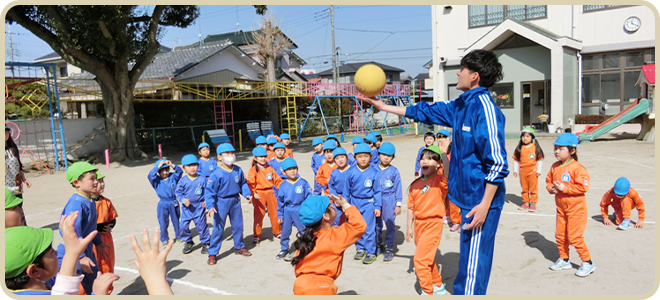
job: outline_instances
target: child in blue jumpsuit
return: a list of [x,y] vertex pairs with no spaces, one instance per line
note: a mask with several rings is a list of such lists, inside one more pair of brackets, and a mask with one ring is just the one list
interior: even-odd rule
[[230,219],[235,250],[235,254],[246,256],[251,256],[251,254],[245,247],[243,236],[243,219],[240,198],[241,193],[251,204],[252,197],[244,174],[242,170],[239,166],[234,165],[235,159],[235,148],[229,143],[220,144],[217,150],[218,156],[218,161],[222,162],[222,165],[214,170],[208,180],[204,193],[205,202],[209,217],[212,217],[214,221],[209,250],[207,264],[214,265],[217,263],[216,256],[219,252],[223,239],[224,227],[227,217]]
[[364,142],[368,144],[370,147],[371,159],[370,164],[375,167],[380,163],[378,154],[378,150],[376,146],[377,141],[377,137],[372,133],[371,133],[364,138]]
[[[351,141],[352,147],[354,152],[354,150],[356,145],[364,142],[363,138],[359,136],[355,136]],[[356,162],[355,157],[353,152],[347,154],[348,164],[348,165],[353,166],[357,165],[356,164]]]
[[[312,169],[314,173],[314,178],[316,178],[316,175],[319,168],[325,161],[325,157],[323,151],[323,139],[319,137],[313,139],[312,143],[315,153],[312,154],[311,165]],[[314,180],[313,195],[319,195],[322,193],[323,187]]]
[[287,178],[283,171],[281,165],[284,159],[285,159],[284,155],[285,153],[286,147],[283,143],[279,142],[274,145],[273,150],[275,154],[275,158],[271,159],[268,163],[275,171],[281,178],[282,180],[286,180]]
[[177,198],[182,204],[181,210],[180,235],[185,244],[182,252],[185,254],[191,253],[194,246],[189,227],[191,220],[195,224],[202,244],[201,254],[207,254],[210,241],[209,229],[206,220],[204,200],[204,190],[206,186],[207,180],[203,175],[197,175],[198,161],[193,154],[188,154],[183,157],[181,163],[186,174],[179,181],[175,193]]
[[375,239],[376,217],[379,217],[382,209],[381,192],[379,181],[378,170],[370,165],[371,157],[371,150],[369,145],[363,143],[356,146],[355,151],[357,162],[356,166],[349,169],[346,175],[346,181],[344,185],[343,197],[347,199],[349,203],[356,206],[367,223],[367,229],[363,236],[356,243],[357,252],[353,259],[357,260],[362,259],[364,264],[372,264],[376,259],[376,244]]
[[[379,148],[380,164],[378,166],[382,197],[382,209],[381,216],[376,218],[376,244],[379,250],[383,250],[385,255],[383,260],[387,262],[393,259],[393,252],[395,240],[395,216],[401,213],[402,197],[402,186],[400,174],[397,168],[390,164],[394,158],[395,152],[395,148],[393,144],[389,142],[383,142]],[[384,244],[382,236],[383,222],[385,223],[386,227]]]
[[378,100],[360,97],[364,101],[373,105],[379,109],[412,119],[429,125],[436,124],[454,129],[451,148],[452,160],[449,166],[449,199],[461,209],[462,224],[459,268],[454,283],[454,295],[474,295],[486,293],[491,269],[496,232],[506,193],[504,179],[509,174],[504,137],[505,117],[493,101],[487,89],[503,78],[501,65],[494,52],[478,49],[470,52],[461,59],[461,69],[457,73],[458,78],[457,89],[465,92],[453,101],[442,101],[431,104],[421,102],[413,106],[403,107],[387,105]]
[[[348,163],[348,157],[344,148],[338,147],[333,152],[333,157],[337,165],[337,169],[333,170],[331,174],[328,182],[328,186],[330,194],[338,196],[342,196],[346,179],[347,170],[352,167]],[[332,226],[340,226],[340,220],[343,214],[341,208],[335,205],[335,208],[337,216],[333,222],[332,221]]]
[[[96,172],[97,168],[86,162],[76,162],[68,167],[66,174],[67,181],[76,188],[75,192],[65,205],[61,215],[68,216],[78,210],[79,214],[75,222],[74,228],[80,239],[86,237],[92,232],[97,230],[97,214],[95,202],[91,199],[91,195],[98,184]],[[77,270],[77,274],[85,274],[81,284],[87,296],[92,293],[93,283],[97,276],[99,270],[97,260],[93,250],[93,245],[95,246],[99,255],[104,255],[108,252],[104,249],[109,246],[102,242],[100,234],[97,234],[81,255],[79,259]],[[65,254],[65,245],[61,242],[57,248],[57,257],[60,267]],[[60,236],[63,229],[59,228]]]
[[[300,206],[305,199],[313,194],[311,192],[311,187],[306,180],[297,176],[298,170],[296,161],[292,158],[286,158],[282,163],[282,168],[286,174],[287,178],[295,178],[293,179],[285,179],[277,191],[277,214],[279,223],[282,225],[281,240],[280,239],[281,250],[275,258],[280,259],[284,258],[286,262],[289,261],[294,257],[289,254],[289,246],[290,236],[294,225],[301,235],[304,231],[305,227],[301,222],[299,216],[299,210]],[[295,256],[295,250],[291,253]]]
[[[175,234],[175,243],[182,243],[179,226],[180,220],[180,215],[179,204],[176,197],[175,192],[178,182],[181,178],[183,171],[180,167],[173,164],[168,160],[161,159],[155,162],[155,167],[150,170],[148,177],[151,184],[160,200],[157,205],[157,214],[160,230],[160,240],[165,248],[169,240],[168,230],[169,224],[169,219],[171,219]],[[174,173],[170,173],[169,169],[171,166],[174,170]]]
[[204,143],[199,144],[198,148],[198,152],[200,156],[198,160],[198,174],[202,175],[203,178],[207,179],[210,175],[213,170],[217,167],[217,163],[214,158],[210,158],[210,147],[208,143],[202,142]]

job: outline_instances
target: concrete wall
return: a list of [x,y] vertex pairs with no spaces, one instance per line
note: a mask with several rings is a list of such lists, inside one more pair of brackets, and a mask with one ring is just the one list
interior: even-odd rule
[[577,57],[576,58],[577,51],[569,48],[564,48],[563,63],[564,69],[563,80],[564,78],[563,100],[563,122],[564,126],[568,126],[569,122],[568,121],[569,118],[575,120],[575,115],[578,114],[580,102],[578,99],[578,77],[580,76],[578,68]]

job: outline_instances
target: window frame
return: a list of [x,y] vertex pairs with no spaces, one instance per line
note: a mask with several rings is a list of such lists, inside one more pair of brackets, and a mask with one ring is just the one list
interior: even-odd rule
[[[490,24],[489,25],[487,15],[488,17],[488,6],[491,6],[489,5],[484,5],[486,9],[485,10],[485,16],[484,20],[485,24],[481,25],[476,25],[474,26],[470,25],[470,7],[475,6],[479,6],[477,5],[468,5],[468,29],[485,27],[490,26],[495,26],[502,23],[505,19],[506,20],[508,16],[508,6],[510,5],[502,5],[504,9],[503,8],[504,17],[503,15],[503,20],[502,22],[495,23]],[[545,8],[545,15],[541,17],[518,19],[515,20],[525,20],[523,21],[532,20],[547,19],[548,17],[548,8],[547,10],[548,5],[543,5]],[[526,11],[525,15],[527,15],[527,7],[530,5],[525,5],[525,11]]]
[[[510,109],[515,108],[515,87],[514,82],[499,82],[494,85],[488,88],[489,93],[490,92],[494,102],[498,108],[503,109]],[[498,103],[497,94],[494,98],[492,94],[497,93],[491,89],[495,87],[499,88],[503,87],[510,88],[510,92],[508,93],[510,98],[511,99],[503,100],[512,104],[508,105],[501,105]]]
[[617,9],[630,6],[631,5],[619,5],[611,6],[603,8],[587,10],[585,8],[586,5],[582,5],[582,11],[583,13],[587,13],[603,11],[608,10]]

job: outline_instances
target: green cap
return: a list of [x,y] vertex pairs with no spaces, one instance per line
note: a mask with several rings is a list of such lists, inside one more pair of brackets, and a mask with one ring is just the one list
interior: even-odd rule
[[48,228],[36,228],[25,226],[18,226],[5,229],[5,278],[12,278],[17,276],[27,269],[28,266],[33,263],[38,256],[51,246],[53,238],[53,231]]
[[526,132],[532,134],[533,137],[535,137],[535,130],[531,127],[526,127],[522,129],[521,134]]
[[16,206],[22,203],[23,201],[22,199],[18,197],[11,191],[6,188],[5,189],[5,209],[11,208]]
[[97,168],[90,164],[86,162],[76,162],[69,166],[67,171],[66,172],[66,177],[68,182],[71,183],[76,179],[80,177],[81,175],[90,171],[94,171],[98,170]]
[[442,158],[442,154],[438,146],[434,145],[433,145],[426,147],[425,150],[429,150],[434,152],[441,156]]
[[105,176],[101,174],[101,173],[97,171],[97,180],[103,179]]

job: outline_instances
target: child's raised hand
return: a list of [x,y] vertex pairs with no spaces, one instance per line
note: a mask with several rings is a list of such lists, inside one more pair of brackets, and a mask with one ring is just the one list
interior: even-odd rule
[[374,212],[375,216],[376,217],[380,217],[381,215],[381,210],[377,209],[376,208]]
[[555,181],[553,184],[555,188],[559,191],[564,191],[565,185],[559,181]]
[[154,232],[154,238],[151,244],[149,239],[148,230],[144,229],[142,233],[142,240],[144,251],[140,247],[134,235],[131,236],[131,245],[138,259],[133,261],[140,274],[144,281],[150,295],[158,294],[163,295],[173,294],[166,280],[166,258],[174,243],[171,239],[166,247],[161,253],[159,245],[159,238],[160,232],[157,228]]
[[643,221],[639,221],[633,226],[636,228],[643,228],[644,223]]
[[608,225],[609,226],[613,225],[613,224],[609,218],[604,218],[603,223],[604,225]]
[[67,216],[62,215],[60,220],[59,227],[62,231],[62,236],[66,251],[71,253],[78,257],[82,254],[89,243],[91,242],[98,232],[99,231],[93,231],[86,237],[82,239],[78,237],[74,227],[75,222],[80,212],[76,211]]
[[342,207],[342,209],[345,209],[349,207],[350,205],[344,197],[335,195],[329,194],[329,198],[335,203],[335,205]]
[[93,283],[92,292],[95,295],[108,295],[108,291],[110,286],[113,282],[121,278],[113,273],[107,273],[103,274],[98,270],[97,276]]

